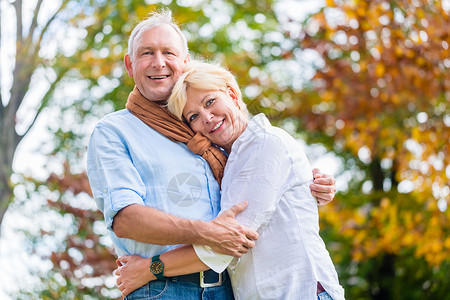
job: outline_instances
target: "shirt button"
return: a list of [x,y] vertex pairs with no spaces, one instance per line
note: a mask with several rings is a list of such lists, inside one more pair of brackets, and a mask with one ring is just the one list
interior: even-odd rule
[[104,194],[105,192],[105,194],[109,191],[105,188],[103,191]]

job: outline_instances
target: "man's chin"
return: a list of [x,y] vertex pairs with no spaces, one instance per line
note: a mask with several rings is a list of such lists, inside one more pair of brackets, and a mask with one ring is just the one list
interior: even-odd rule
[[155,102],[167,102],[167,101],[170,96],[170,92],[165,92],[163,93],[154,94],[148,99]]

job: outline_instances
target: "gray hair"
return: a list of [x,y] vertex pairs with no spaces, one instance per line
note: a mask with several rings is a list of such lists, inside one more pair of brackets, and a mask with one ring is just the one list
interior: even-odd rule
[[146,18],[136,25],[131,34],[128,43],[128,53],[132,61],[134,57],[134,44],[136,39],[144,32],[160,25],[166,24],[172,27],[177,33],[181,39],[183,46],[183,51],[186,56],[188,53],[188,47],[186,38],[179,27],[173,19],[171,10],[166,8],[159,10],[152,13]]

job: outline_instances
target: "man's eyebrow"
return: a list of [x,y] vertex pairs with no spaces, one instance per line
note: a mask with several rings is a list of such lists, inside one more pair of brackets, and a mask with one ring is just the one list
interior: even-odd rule
[[141,46],[137,48],[137,52],[141,52],[146,50],[150,50],[153,48],[149,46]]

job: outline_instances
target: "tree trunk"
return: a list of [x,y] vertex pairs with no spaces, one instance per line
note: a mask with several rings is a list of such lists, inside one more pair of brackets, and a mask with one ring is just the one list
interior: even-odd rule
[[[12,192],[9,186],[7,184],[5,187],[5,184],[2,179],[2,183],[0,185],[0,223],[1,225],[3,220],[4,214],[5,214],[10,202],[12,194]],[[2,232],[2,231],[0,226],[0,237]]]
[[379,258],[374,259],[375,268],[369,277],[371,284],[371,299],[376,300],[394,300],[394,296],[393,292],[394,288],[393,283],[394,285],[395,269],[395,256],[390,254],[386,254]]
[[[369,283],[371,287],[371,298],[374,300],[389,300],[393,299],[393,284],[395,276],[395,256],[390,254],[386,254],[381,257],[374,259],[374,269],[369,276]],[[383,192],[383,186],[385,175],[381,167],[381,162],[379,158],[374,158],[370,166],[370,171],[373,183],[373,188],[375,193],[380,193],[380,199]]]

